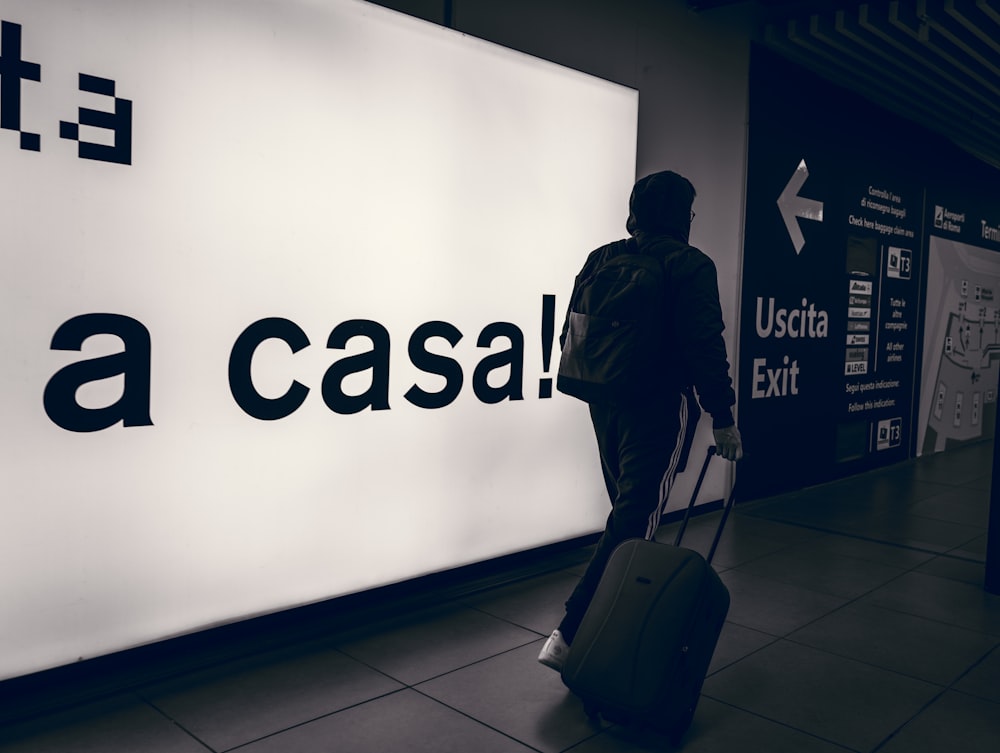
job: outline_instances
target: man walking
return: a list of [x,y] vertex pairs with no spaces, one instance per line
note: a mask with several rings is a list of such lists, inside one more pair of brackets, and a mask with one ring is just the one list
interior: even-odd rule
[[[731,412],[735,399],[726,351],[716,269],[710,257],[688,244],[695,190],[689,180],[668,170],[641,178],[631,192],[626,228],[634,241],[632,250],[655,258],[663,264],[664,288],[662,320],[655,330],[662,341],[655,344],[650,378],[620,398],[590,400],[589,406],[612,511],[586,571],[566,603],[565,617],[543,646],[538,661],[559,671],[613,549],[628,538],[652,538],[659,525],[676,474],[683,470],[702,408],[711,415],[718,455],[732,462],[742,458],[742,441]],[[591,253],[576,280],[584,280],[622,244],[608,244]],[[568,327],[564,325],[562,343],[564,347]]]

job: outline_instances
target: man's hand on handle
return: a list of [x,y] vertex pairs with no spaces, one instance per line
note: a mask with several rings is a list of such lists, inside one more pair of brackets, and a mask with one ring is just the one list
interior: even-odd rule
[[730,461],[737,461],[743,457],[743,452],[741,436],[737,427],[734,425],[727,427],[713,430],[716,447],[718,455]]

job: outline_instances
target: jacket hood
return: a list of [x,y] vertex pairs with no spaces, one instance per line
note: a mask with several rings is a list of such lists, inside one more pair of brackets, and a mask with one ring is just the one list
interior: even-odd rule
[[691,218],[690,213],[696,193],[692,184],[684,177],[672,171],[661,171],[644,177],[635,183],[629,201],[629,216],[625,227],[630,234],[667,235],[687,242],[690,231]]

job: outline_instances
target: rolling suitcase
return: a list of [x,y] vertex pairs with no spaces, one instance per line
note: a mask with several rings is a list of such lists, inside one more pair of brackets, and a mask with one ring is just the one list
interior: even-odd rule
[[582,699],[588,716],[602,715],[607,721],[650,727],[677,742],[690,726],[731,600],[728,591],[710,564],[735,498],[735,489],[729,496],[707,557],[679,546],[715,447],[710,446],[674,545],[641,539],[626,540],[612,554],[593,599],[570,648],[561,676],[566,686]]

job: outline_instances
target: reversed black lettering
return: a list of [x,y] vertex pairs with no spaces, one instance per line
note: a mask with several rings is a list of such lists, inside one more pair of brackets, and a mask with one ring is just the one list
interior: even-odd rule
[[252,382],[251,367],[253,356],[260,344],[269,339],[280,339],[287,344],[293,354],[309,346],[311,342],[298,325],[288,319],[273,317],[260,320],[248,326],[237,339],[231,351],[229,362],[229,381],[231,393],[239,406],[249,415],[260,420],[276,420],[288,416],[300,407],[310,389],[296,380],[283,395],[276,398],[266,398],[257,391]]
[[[369,408],[373,410],[386,410],[390,408],[388,393],[389,389],[389,371],[390,335],[383,325],[370,320],[348,320],[335,327],[329,336],[327,348],[345,350],[348,341],[355,337],[368,337],[374,346],[371,350],[343,358],[333,364],[324,375],[322,385],[323,400],[331,410],[340,414],[354,414]],[[371,371],[371,382],[368,389],[357,395],[348,395],[343,388],[343,380],[350,375],[365,372]]]
[[[104,313],[92,313],[75,317],[62,324],[54,334],[51,344],[53,350],[80,351],[85,341],[94,335],[109,334],[120,338],[124,345],[122,352],[69,364],[54,374],[45,387],[43,398],[44,409],[51,420],[63,429],[76,432],[93,432],[108,428],[121,421],[125,427],[152,425],[150,405],[151,379],[151,340],[149,332],[141,322],[127,316]],[[123,395],[113,404],[100,408],[85,408],[76,399],[77,390],[84,384],[117,376],[124,376]]]
[[[507,322],[494,322],[483,329],[477,342],[478,347],[490,347],[497,338],[506,337],[512,345],[509,349],[486,356],[476,367],[473,377],[473,385],[474,391],[479,400],[488,404],[498,403],[506,399],[523,400],[523,384],[524,336],[520,329],[514,324]],[[489,384],[488,378],[491,373],[502,368],[507,368],[509,372],[507,382],[495,388]]]
[[430,352],[426,349],[427,341],[432,338],[439,337],[445,340],[454,348],[464,335],[453,325],[442,321],[432,321],[420,325],[414,332],[409,341],[408,352],[411,363],[420,370],[432,374],[443,376],[445,380],[445,387],[437,392],[429,392],[414,384],[403,396],[411,403],[424,409],[435,409],[444,407],[452,403],[458,396],[462,388],[464,379],[461,365],[452,358]]

